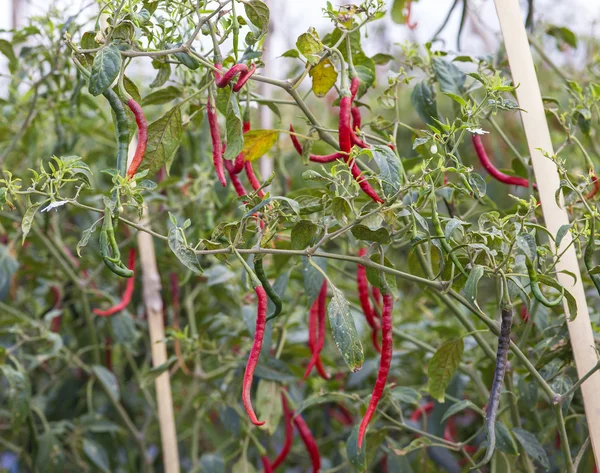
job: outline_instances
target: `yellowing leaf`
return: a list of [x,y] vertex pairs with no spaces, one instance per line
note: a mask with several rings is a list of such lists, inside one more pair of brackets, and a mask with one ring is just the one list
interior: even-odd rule
[[317,97],[323,97],[334,85],[337,79],[338,74],[334,66],[330,60],[326,59],[315,66],[309,71],[309,74],[312,79],[312,89]]
[[273,130],[252,130],[244,134],[244,145],[243,150],[245,161],[255,161],[264,155],[276,143],[278,136],[278,132]]

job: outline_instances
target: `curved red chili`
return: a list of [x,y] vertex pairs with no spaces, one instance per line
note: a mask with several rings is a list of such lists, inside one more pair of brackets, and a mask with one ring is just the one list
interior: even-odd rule
[[246,174],[253,189],[258,192],[259,198],[264,198],[265,194],[264,190],[260,189],[261,185],[255,173],[251,162],[246,160],[244,166]]
[[322,378],[327,380],[331,377],[326,371],[322,363],[320,355],[324,345],[325,339],[326,317],[326,306],[327,282],[323,281],[319,294],[312,306],[309,313],[309,348],[311,349],[312,355],[304,375],[305,380],[315,366],[317,371]]
[[146,149],[148,137],[148,126],[142,107],[132,98],[127,101],[128,106],[134,115],[138,129],[138,138],[137,145],[134,157],[127,171],[127,177],[132,178],[136,173],[143,160]]
[[293,440],[293,412],[290,408],[285,394],[281,393],[281,399],[283,408],[285,428],[285,436],[282,448],[276,459],[270,464],[273,470],[277,469],[286,459],[291,449]]
[[[475,150],[480,162],[489,174],[497,180],[506,184],[524,187],[529,187],[529,180],[515,176],[510,176],[502,172],[495,167],[489,158],[486,152],[480,136],[477,134],[472,134],[472,140]],[[534,184],[534,188],[538,187]]]
[[354,105],[351,109],[352,119],[352,128],[353,130],[360,129],[362,124],[361,113],[359,108],[355,106]]
[[408,28],[412,30],[416,29],[419,23],[415,22],[411,22],[411,18],[412,0],[409,0],[406,5],[406,12],[405,23]]
[[381,308],[382,302],[382,296],[380,290],[376,286],[372,286],[371,291],[372,289],[372,295],[375,302],[378,307]]
[[[357,267],[357,275],[356,275],[359,300],[367,322],[372,331],[372,336],[373,344],[376,350],[381,354],[381,348],[379,345],[377,336],[379,329],[379,321],[375,316],[374,311],[369,298],[369,286],[367,278],[365,266],[358,264]],[[366,255],[367,251],[364,247],[359,250],[358,256],[362,257]]]
[[244,406],[252,423],[258,426],[264,425],[265,421],[258,420],[252,406],[251,397],[251,390],[254,372],[259,359],[262,346],[266,323],[267,303],[267,294],[262,286],[256,286],[255,291],[257,298],[257,318],[254,339],[244,374],[242,390],[242,398]]
[[268,457],[264,456],[260,458],[263,465],[264,470],[264,473],[273,473],[274,469],[270,463],[269,462]]
[[220,88],[224,88],[228,86],[235,77],[239,75],[238,81],[233,88],[233,92],[239,92],[255,71],[257,67],[252,63],[249,69],[245,64],[236,64],[223,74],[221,64],[215,64],[215,67],[220,70],[214,72],[216,86]]
[[[105,310],[95,309],[93,311],[94,314],[103,317],[111,316],[123,310],[128,306],[131,301],[132,296],[134,291],[134,287],[135,277],[129,277],[126,282],[126,287],[121,300],[119,303],[110,308]],[[129,252],[128,269],[133,271],[135,267],[136,255],[136,250],[131,248]]]
[[362,174],[358,166],[354,160],[350,166],[351,173],[365,194],[369,196],[374,201],[379,203],[383,203],[383,201],[372,187],[367,180]]
[[592,185],[593,183],[593,188],[585,195],[585,199],[587,200],[591,200],[600,190],[600,182],[597,177],[595,173],[592,172],[591,175]]
[[246,189],[236,173],[234,169],[234,164],[225,159],[224,164],[228,172],[230,179],[235,190],[237,194],[241,197],[247,195]]
[[207,101],[207,114],[210,130],[213,149],[213,163],[218,178],[223,187],[227,185],[224,173],[223,155],[222,146],[217,114],[212,104],[212,100],[209,94]]
[[[344,154],[337,152],[327,155],[319,155],[309,154],[309,160],[313,162],[323,163],[327,163],[332,162],[339,159],[344,159]],[[289,129],[291,133],[290,136],[292,140],[294,147],[299,154],[302,155],[302,146],[298,139],[294,133],[294,129],[292,125],[290,125]]]
[[351,78],[350,87],[351,98],[351,102],[354,102],[355,99],[359,89],[360,83],[359,79],[356,76]]
[[321,462],[319,450],[315,440],[308,426],[300,414],[294,418],[294,422],[299,433],[311,458],[312,466],[313,467],[312,472],[314,473],[318,473],[321,466]]
[[364,436],[369,423],[375,412],[378,403],[383,394],[391,364],[393,353],[392,328],[392,313],[394,301],[392,294],[386,292],[383,296],[382,327],[382,348],[380,364],[377,378],[369,405],[359,427],[358,436],[358,447],[361,448]]

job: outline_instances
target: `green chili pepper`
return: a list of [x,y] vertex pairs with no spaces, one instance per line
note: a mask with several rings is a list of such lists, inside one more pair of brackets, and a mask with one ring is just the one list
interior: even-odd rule
[[433,227],[435,234],[439,239],[441,245],[443,249],[448,255],[451,260],[465,277],[469,277],[468,276],[459,260],[457,256],[453,251],[453,249],[446,240],[444,232],[441,225],[437,211],[437,203],[434,193],[432,200],[432,221]]
[[120,252],[114,236],[114,229],[112,221],[112,216],[110,208],[107,206],[105,210],[104,220],[99,242],[100,246],[100,253],[104,262],[109,269],[116,274],[122,277],[129,278],[133,276],[134,272],[126,267],[122,262],[120,256]]
[[584,254],[584,263],[589,275],[597,290],[600,294],[600,274],[591,274],[592,269],[594,268],[593,261],[593,257],[595,250],[595,217],[591,215],[590,220],[590,234],[588,242]]
[[114,91],[108,88],[103,94],[108,101],[115,115],[115,124],[117,135],[118,148],[117,153],[117,169],[119,174],[123,177],[126,175],[126,171],[128,154],[128,150],[130,138],[127,116],[122,101]]
[[262,258],[257,257],[260,255],[256,255],[254,259],[254,270],[257,276],[269,298],[275,307],[274,312],[267,317],[267,321],[271,320],[281,314],[282,308],[282,301],[280,297],[277,293],[273,288],[267,278],[263,267]]
[[534,297],[538,301],[543,305],[547,307],[556,307],[561,303],[563,298],[562,292],[559,297],[553,301],[548,300],[543,294],[540,287],[538,280],[538,275],[534,267],[533,263],[527,255],[526,258],[526,265],[530,281],[531,290]]

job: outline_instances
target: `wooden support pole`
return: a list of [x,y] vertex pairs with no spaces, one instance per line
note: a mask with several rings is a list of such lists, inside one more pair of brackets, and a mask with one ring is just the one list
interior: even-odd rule
[[[551,160],[544,157],[543,152],[553,155],[553,148],[529,43],[520,10],[519,0],[494,0],[503,35],[514,83],[519,86],[516,90],[519,106],[524,110],[521,115],[535,174],[546,225],[551,234],[556,235],[559,228],[570,221],[564,206],[558,206],[555,200],[555,193],[559,187],[559,177],[556,166]],[[571,243],[572,239],[570,233],[562,240],[560,250],[569,247],[556,266],[558,280],[576,299],[578,311],[577,319],[567,323],[578,374],[580,378],[590,371],[598,361],[594,346],[594,338],[575,248]],[[591,444],[597,464],[600,459],[600,372],[596,372],[587,380],[581,386]],[[565,315],[570,317],[565,299],[564,307]],[[568,273],[575,275],[575,283]]]

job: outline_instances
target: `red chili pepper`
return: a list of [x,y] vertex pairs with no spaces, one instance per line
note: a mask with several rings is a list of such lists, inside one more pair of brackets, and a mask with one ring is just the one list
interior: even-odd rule
[[241,197],[247,195],[246,189],[237,175],[234,170],[234,164],[225,159],[224,164],[227,170],[233,186],[237,194]]
[[207,114],[210,130],[213,149],[213,163],[218,179],[223,186],[227,185],[224,173],[223,155],[220,131],[218,123],[218,118],[215,110],[213,107],[211,98],[209,94],[207,101]]
[[[56,310],[60,308],[62,297],[61,291],[59,287],[53,285],[50,289],[53,295],[54,299],[53,305],[53,309]],[[62,316],[57,316],[52,319],[51,326],[51,332],[58,333],[60,329]]]
[[[381,354],[381,348],[378,342],[379,322],[375,315],[369,299],[369,286],[367,278],[365,266],[359,264],[357,267],[357,277],[356,275],[359,300],[366,320],[372,331],[372,338],[373,344],[376,350]],[[366,256],[367,251],[364,247],[359,250],[358,256],[361,257]]]
[[[244,168],[245,159],[243,153],[241,153],[236,157],[232,171],[235,174],[239,174]],[[243,134],[247,133],[250,129],[251,125],[249,121],[244,121],[243,124]]]
[[355,106],[354,105],[351,109],[352,119],[352,128],[353,130],[360,129],[361,127],[362,122],[361,117],[361,113],[359,108]]
[[328,380],[330,376],[325,369],[320,358],[320,354],[324,346],[325,337],[326,315],[326,306],[327,282],[323,281],[319,294],[312,306],[309,313],[309,348],[311,349],[312,355],[304,375],[305,380],[315,366],[319,374],[322,378]]
[[530,315],[526,305],[523,305],[521,309],[520,316],[523,322],[528,323],[530,319]]
[[[309,154],[309,160],[313,162],[323,163],[327,163],[332,162],[339,159],[343,159],[344,155],[341,153],[338,152],[327,155],[319,155]],[[294,147],[299,154],[302,155],[302,146],[298,139],[294,134],[294,129],[292,125],[290,125],[289,129],[292,134],[290,134]]]
[[138,141],[134,157],[127,171],[127,177],[132,178],[136,173],[143,160],[146,149],[148,137],[148,126],[142,107],[132,98],[127,101],[127,105],[134,114],[138,130]]
[[258,420],[252,406],[251,397],[251,390],[253,379],[253,374],[259,359],[262,346],[266,323],[267,303],[267,294],[262,286],[256,286],[255,291],[257,298],[257,315],[256,326],[253,344],[249,355],[243,380],[242,395],[243,403],[250,419],[253,424],[259,426],[264,425],[265,421]]
[[281,399],[283,408],[285,428],[285,436],[282,448],[276,459],[270,464],[273,470],[277,469],[286,459],[291,449],[293,440],[293,424],[292,422],[294,413],[290,408],[285,394],[281,393]]
[[246,174],[253,189],[258,192],[259,198],[264,198],[265,194],[264,190],[260,189],[261,185],[254,172],[251,161],[245,161],[245,166],[244,164]]
[[405,23],[408,28],[412,30],[417,29],[415,28],[419,25],[418,24],[417,22],[412,22],[411,24],[411,14],[412,0],[409,0],[406,5],[406,12]]
[[263,465],[264,470],[264,473],[273,473],[274,469],[270,463],[269,462],[268,457],[264,456],[260,458]]
[[359,78],[355,76],[351,78],[350,88],[351,98],[351,102],[355,102],[354,101],[359,90],[360,82]]
[[317,444],[308,426],[300,414],[294,418],[294,422],[299,433],[311,458],[313,470],[312,469],[313,473],[318,473],[320,469],[321,465],[320,453],[319,453]]
[[[506,184],[524,187],[529,187],[529,180],[515,176],[510,176],[502,172],[495,167],[489,158],[486,152],[480,136],[477,134],[472,134],[472,140],[475,150],[480,162],[489,174],[497,180]],[[538,187],[534,184],[534,188]]]
[[215,64],[215,67],[220,70],[214,72],[216,86],[220,88],[224,88],[228,86],[235,77],[239,75],[239,79],[233,89],[234,92],[239,92],[256,70],[256,66],[252,63],[249,69],[245,64],[237,64],[232,67],[224,74],[222,74],[222,64]]
[[382,327],[382,350],[380,364],[377,379],[369,405],[359,427],[358,438],[358,447],[361,448],[364,436],[369,423],[376,409],[378,403],[383,394],[391,364],[393,353],[392,328],[392,313],[394,301],[392,294],[386,292],[383,296]]
[[[134,286],[135,278],[134,276],[127,279],[126,286],[123,296],[120,302],[112,307],[106,310],[94,309],[93,312],[96,315],[103,317],[111,316],[123,310],[128,306],[131,301],[132,296],[134,291]],[[136,253],[136,249],[130,249],[129,254],[128,268],[133,271],[135,269]]]
[[590,171],[593,187],[585,196],[586,201],[587,200],[591,200],[600,190],[600,182],[597,177],[595,173],[591,172]]
[[339,421],[342,425],[347,426],[351,426],[354,424],[354,420],[353,416],[343,404],[337,404],[336,408],[331,408],[330,413],[332,417]]
[[376,305],[380,308],[381,308],[382,302],[382,296],[380,291],[377,287],[373,286],[371,288],[372,292],[372,295],[375,301]]

